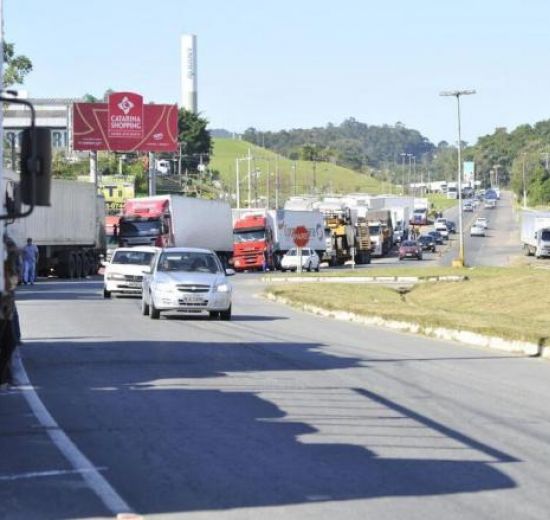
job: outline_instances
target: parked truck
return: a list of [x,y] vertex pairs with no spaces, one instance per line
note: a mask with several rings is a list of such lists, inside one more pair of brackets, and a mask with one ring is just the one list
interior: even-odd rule
[[51,207],[36,207],[29,217],[18,219],[8,226],[8,232],[19,247],[24,247],[27,238],[31,238],[39,250],[39,258],[37,266],[37,274],[41,276],[54,275],[64,278],[78,278],[97,273],[105,253],[105,230],[104,226],[105,204],[103,196],[98,196],[94,184],[67,180],[53,179],[51,186]]
[[525,254],[529,256],[533,255],[537,258],[544,257],[550,257],[550,212],[523,211],[521,222],[521,239]]
[[230,205],[224,202],[193,198],[179,195],[161,195],[130,199],[125,202],[119,222],[118,238],[120,246],[130,247],[140,245],[190,247],[205,248],[215,251],[224,265],[228,265],[232,255],[232,217]]
[[293,232],[299,225],[307,228],[309,232],[309,242],[307,247],[314,249],[321,259],[326,248],[324,237],[324,226],[322,214],[318,211],[298,211],[281,209],[279,210],[256,210],[243,214],[235,221],[233,229],[233,265],[236,271],[268,269],[273,270],[280,268],[280,261],[286,252],[294,247]]
[[393,237],[393,229],[391,212],[388,210],[376,210],[367,212],[366,219],[368,224],[371,246],[371,256],[385,256],[390,252],[394,244]]

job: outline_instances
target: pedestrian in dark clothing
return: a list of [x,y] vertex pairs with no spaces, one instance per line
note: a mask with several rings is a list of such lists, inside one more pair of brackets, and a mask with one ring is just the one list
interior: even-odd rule
[[23,282],[25,285],[29,284],[33,285],[35,280],[36,274],[36,266],[38,259],[39,253],[38,249],[36,245],[32,243],[32,239],[28,237],[26,246],[22,250],[23,272]]

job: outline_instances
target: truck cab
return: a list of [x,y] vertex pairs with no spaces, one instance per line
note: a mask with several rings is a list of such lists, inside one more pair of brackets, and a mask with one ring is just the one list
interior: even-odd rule
[[173,241],[171,232],[169,200],[143,200],[135,199],[126,201],[124,205],[123,212],[119,222],[119,246],[124,247],[142,245],[164,247],[172,245]]
[[233,228],[233,266],[236,271],[253,270],[258,270],[263,269],[271,256],[270,239],[271,234],[267,222],[266,216],[262,214],[245,215],[235,221]]

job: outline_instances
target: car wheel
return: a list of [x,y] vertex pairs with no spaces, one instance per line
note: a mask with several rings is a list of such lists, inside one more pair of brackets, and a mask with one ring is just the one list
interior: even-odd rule
[[209,319],[213,320],[217,319],[220,319],[220,312],[218,311],[209,311]]
[[307,272],[311,272],[311,261],[306,268]]
[[224,321],[230,321],[232,316],[232,307],[230,306],[227,310],[223,311],[220,311],[219,314],[220,319]]
[[286,269],[282,268],[281,267],[281,272],[286,272]]
[[106,299],[111,298],[111,292],[104,288],[103,291],[103,297]]
[[160,317],[160,312],[154,305],[154,303],[152,299],[151,298],[149,313],[150,318],[154,320],[158,320]]
[[316,272],[320,272],[320,263],[318,263],[316,268],[315,269]]
[[146,303],[144,298],[142,298],[141,305],[141,311],[142,315],[147,316],[149,315],[150,311],[149,305]]

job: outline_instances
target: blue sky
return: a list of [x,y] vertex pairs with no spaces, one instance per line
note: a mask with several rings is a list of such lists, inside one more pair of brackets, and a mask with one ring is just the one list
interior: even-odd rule
[[368,124],[394,124],[398,121],[425,134],[434,143],[444,140],[456,142],[456,101],[438,96],[442,89],[475,88],[478,93],[462,101],[463,136],[469,143],[503,125],[511,130],[518,125],[550,118],[548,99],[550,92],[549,42],[550,2],[539,0],[500,0],[448,2],[440,0],[387,0],[383,2],[368,0],[279,0],[273,3],[248,0],[159,0],[153,1],[135,0],[4,0],[5,32],[7,41],[15,42],[17,51],[29,56],[35,66],[24,87],[33,97],[76,97],[88,92],[99,96],[108,88],[140,92],[148,102],[180,102],[179,42],[181,33],[195,33],[198,38],[199,109],[213,127],[243,132],[249,125],[264,131],[338,124],[349,116]]

